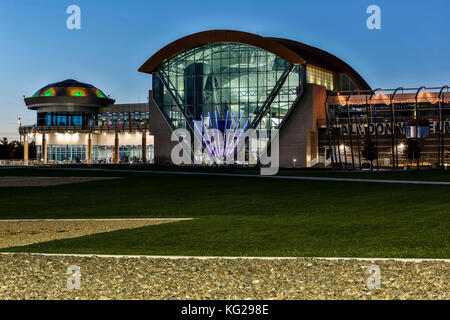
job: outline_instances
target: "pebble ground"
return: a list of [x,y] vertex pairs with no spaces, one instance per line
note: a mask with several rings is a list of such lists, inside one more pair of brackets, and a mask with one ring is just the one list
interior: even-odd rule
[[[302,258],[291,260],[229,259],[170,259],[141,257],[137,258],[54,256],[23,254],[0,254],[0,299],[240,299],[440,299],[449,300],[450,263],[445,261],[426,261],[420,262],[388,261],[326,260],[311,258]],[[367,285],[367,268],[375,263],[381,269],[381,289],[370,290]],[[67,289],[67,268],[72,265],[80,267],[81,289]]]

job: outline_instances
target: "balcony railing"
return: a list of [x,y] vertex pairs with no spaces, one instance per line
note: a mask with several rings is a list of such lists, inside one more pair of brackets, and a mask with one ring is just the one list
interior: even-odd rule
[[137,132],[142,131],[149,130],[149,124],[134,124],[132,125],[118,125],[84,126],[40,126],[36,125],[26,126],[21,126],[19,129],[19,133],[22,135],[26,134],[41,133],[56,133],[60,132],[87,133],[103,133],[126,132]]

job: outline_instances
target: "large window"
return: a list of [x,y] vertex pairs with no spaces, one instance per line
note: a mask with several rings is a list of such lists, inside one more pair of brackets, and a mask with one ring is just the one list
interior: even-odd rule
[[87,145],[47,145],[47,160],[55,162],[82,162],[86,160],[87,154]]
[[[208,127],[213,127],[222,130],[238,126],[242,128],[251,124],[262,129],[277,128],[297,98],[301,85],[301,78],[302,66],[293,66],[281,58],[265,50],[245,44],[221,43],[198,47],[179,54],[167,61],[159,67],[153,78],[153,90],[154,98],[173,128],[188,128],[195,121],[202,121]],[[274,99],[268,99],[273,95]]]
[[105,113],[101,113],[97,115],[97,124],[102,126],[123,125],[140,125],[145,124],[148,120],[149,116],[149,112],[107,112]]
[[37,117],[37,125],[48,126],[82,126],[87,124],[89,119],[93,118],[93,114],[87,113],[54,113],[38,112]]
[[332,72],[325,69],[310,65],[307,65],[306,71],[307,70],[306,76],[307,74],[307,83],[317,84],[320,85],[325,86],[327,90],[332,91],[335,89],[334,76]]

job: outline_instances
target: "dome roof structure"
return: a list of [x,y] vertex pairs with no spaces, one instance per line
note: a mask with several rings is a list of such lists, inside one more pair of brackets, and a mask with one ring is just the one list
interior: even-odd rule
[[102,91],[90,84],[82,83],[72,79],[68,79],[60,82],[49,84],[37,91],[31,98],[38,97],[61,96],[89,97],[108,98]]
[[47,107],[52,105],[57,106],[82,106],[97,107],[107,105],[114,104],[114,100],[109,98],[103,91],[90,84],[84,83],[72,79],[68,79],[60,82],[49,84],[38,90],[30,98],[25,98],[25,102],[29,109],[37,109],[43,106]]

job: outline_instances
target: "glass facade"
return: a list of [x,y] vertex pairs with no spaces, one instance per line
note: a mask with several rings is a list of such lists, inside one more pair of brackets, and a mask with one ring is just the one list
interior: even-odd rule
[[336,90],[345,91],[352,91],[358,88],[354,82],[345,74],[336,74]]
[[[77,163],[86,161],[87,155],[87,145],[47,145],[47,161],[52,162],[57,162],[61,163],[66,162],[73,162]],[[37,158],[40,159],[42,158],[42,147],[40,144],[37,148]]]
[[[50,163],[79,163],[87,161],[87,145],[47,145],[47,161]],[[139,145],[119,145],[119,151],[120,163],[138,163],[142,161],[142,147]],[[93,146],[92,155],[92,159],[94,163],[114,163],[114,148],[113,144],[108,146]],[[154,157],[154,145],[147,145],[147,162],[152,164]],[[42,145],[37,145],[37,159],[42,159]]]
[[84,113],[55,113],[39,112],[37,115],[37,125],[46,126],[82,126],[87,124],[90,118],[94,117],[92,114]]
[[101,113],[96,116],[95,125],[101,125],[105,126],[112,125],[142,125],[146,123],[149,117],[149,112],[109,112],[107,113]]
[[208,128],[213,127],[222,131],[238,127],[243,129],[247,128],[270,129],[278,127],[298,96],[302,86],[302,67],[292,65],[281,58],[265,50],[250,45],[231,43],[218,43],[198,47],[181,53],[162,64],[157,70],[153,77],[153,89],[154,99],[173,129],[182,128],[193,130],[193,121],[202,121]]
[[[119,156],[120,158],[119,163],[139,163],[142,159],[142,147],[139,145],[119,145]],[[110,145],[108,146],[93,146],[93,161],[97,163],[114,163],[114,146]],[[154,158],[154,146],[149,144],[146,148],[146,158],[148,163],[152,163]]]
[[92,113],[64,113],[58,112],[54,113],[40,112],[37,115],[37,125],[42,126],[98,126],[133,125],[142,125],[146,123],[149,117],[149,112],[109,112],[96,114]]
[[320,85],[324,86],[328,89],[326,90],[332,91],[335,89],[334,76],[333,72],[329,71],[325,69],[310,65],[307,65],[306,70],[307,79],[307,83],[317,84]]

